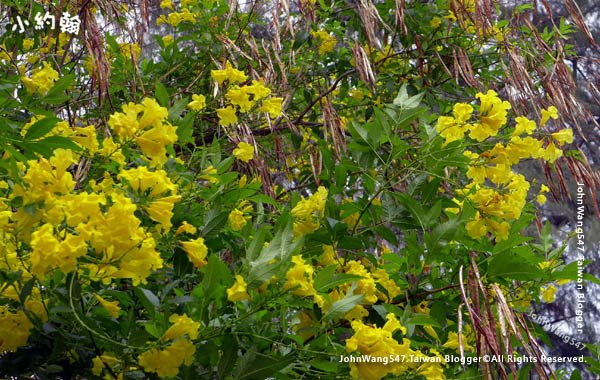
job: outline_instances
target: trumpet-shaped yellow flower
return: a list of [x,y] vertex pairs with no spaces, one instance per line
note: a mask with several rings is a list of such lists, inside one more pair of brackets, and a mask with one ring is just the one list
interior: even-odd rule
[[236,146],[238,147],[233,150],[233,155],[238,159],[246,163],[253,159],[254,155],[254,148],[252,145],[245,142],[241,142]]
[[225,65],[225,69],[221,70],[212,70],[211,73],[212,78],[220,85],[222,85],[224,81],[228,80],[230,84],[241,82],[246,82],[247,78],[244,72],[240,70],[234,69],[228,60]]
[[561,145],[565,144],[565,143],[569,144],[573,142],[573,130],[569,128],[565,129],[558,131],[551,134],[551,137]]
[[174,340],[186,336],[193,340],[198,337],[200,327],[200,323],[195,321],[189,317],[185,314],[181,315],[176,314],[172,314],[169,318],[169,322],[173,325],[162,335],[161,339],[166,340]]
[[283,98],[279,97],[271,97],[273,98],[266,99],[262,101],[262,105],[259,109],[260,112],[268,112],[271,117],[277,117],[282,115],[282,106]]
[[203,110],[206,106],[206,99],[204,95],[200,94],[193,94],[192,97],[192,102],[188,103],[187,107],[195,111],[199,111]]
[[240,274],[235,276],[236,281],[227,291],[228,301],[235,302],[244,300],[248,300],[251,298],[247,292],[247,285],[244,279]]
[[52,68],[48,62],[43,62],[43,68],[41,68],[34,70],[30,78],[25,76],[21,77],[21,79],[26,88],[29,93],[37,93],[41,95],[46,95],[53,86],[55,81],[59,79],[59,75],[57,71]]
[[95,298],[99,301],[100,305],[107,311],[110,316],[114,318],[118,318],[121,309],[119,306],[119,302],[117,301],[108,301],[99,295],[95,293]]
[[178,227],[175,233],[175,235],[178,235],[184,233],[194,234],[197,232],[197,228],[186,221],[183,221],[181,225],[181,226]]
[[237,105],[241,112],[248,112],[253,106],[255,102],[250,99],[250,94],[247,92],[248,86],[240,87],[235,86],[230,88],[229,89],[226,94],[226,98],[229,100],[232,105]]
[[542,109],[541,112],[542,116],[540,122],[540,126],[544,126],[550,118],[554,120],[558,119],[558,111],[556,107],[555,106],[551,106],[547,109]]
[[234,108],[230,106],[221,109],[217,109],[217,115],[219,118],[219,124],[223,126],[228,126],[237,123],[238,119],[237,117],[235,108]]
[[[458,333],[456,332],[449,332],[448,337],[447,341],[441,347],[453,349],[458,351],[460,346],[458,338]],[[461,333],[461,340],[463,347],[466,351],[474,351],[474,348],[467,342],[467,338],[463,335]]]
[[204,243],[204,239],[200,237],[194,240],[183,242],[181,242],[181,246],[182,245],[190,260],[197,269],[207,264],[206,257],[208,253],[208,249]]

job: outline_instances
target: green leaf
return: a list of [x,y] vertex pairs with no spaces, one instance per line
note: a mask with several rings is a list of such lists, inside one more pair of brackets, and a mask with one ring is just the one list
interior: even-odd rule
[[279,371],[287,366],[294,361],[293,357],[270,356],[260,353],[256,353],[256,357],[254,359],[237,378],[241,380],[246,379],[263,379],[271,377]]
[[351,310],[362,301],[364,295],[360,294],[354,295],[353,290],[355,286],[353,286],[344,298],[340,300],[333,303],[327,312],[323,317],[324,320],[335,320],[340,318]]
[[423,93],[412,96],[408,96],[407,85],[405,82],[401,87],[396,97],[393,101],[393,105],[401,108],[402,109],[412,109],[418,107],[422,98],[424,94]]
[[19,300],[24,304],[27,298],[28,298],[32,291],[35,284],[35,278],[32,278],[26,282],[24,286],[23,286],[19,295]]
[[152,316],[154,315],[160,306],[160,301],[158,297],[150,290],[138,287],[134,289],[135,294],[136,294],[145,310]]
[[201,232],[201,236],[206,237],[212,236],[217,233],[226,225],[228,218],[229,212],[225,211],[218,213],[217,209],[212,209],[211,212],[207,213],[205,220],[208,219],[205,223],[205,225]]
[[60,149],[61,148],[69,150],[77,151],[81,151],[82,149],[80,146],[71,140],[65,137],[59,136],[50,136],[40,140],[23,142],[21,145],[24,149],[29,149],[33,152],[39,153],[46,157],[50,157],[56,149]]
[[189,97],[185,97],[175,102],[171,108],[169,110],[168,116],[169,120],[174,120],[178,118],[179,118],[182,113],[186,108],[186,107],[189,102]]
[[538,280],[546,277],[546,273],[540,269],[537,265],[528,261],[521,256],[511,252],[505,252],[492,257],[489,264],[488,271],[488,275],[492,278],[510,279],[519,280]]
[[334,273],[337,269],[337,265],[331,265],[321,270],[315,275],[314,280],[314,288],[319,292],[326,292],[331,289],[339,285],[347,283],[353,281],[358,281],[362,279],[362,276],[358,275],[349,274],[343,273]]
[[441,328],[442,327],[440,323],[434,318],[428,315],[424,314],[413,314],[409,319],[404,322],[408,325],[410,324],[412,325],[425,326],[429,326]]
[[55,126],[60,119],[53,117],[45,117],[42,119],[37,121],[32,125],[28,129],[24,138],[24,140],[29,141],[37,139],[45,135],[51,131]]
[[264,247],[260,253],[259,257],[249,263],[248,284],[253,283],[259,285],[266,281],[271,279],[273,275],[281,276],[283,271],[289,264],[290,258],[302,245],[302,239],[294,240],[291,220],[284,229],[278,232],[268,246]]
[[195,114],[191,112],[186,114],[182,121],[178,124],[176,132],[178,137],[178,143],[182,144],[189,143],[193,143],[193,125]]
[[70,98],[63,92],[74,83],[75,79],[75,74],[68,74],[61,77],[54,85],[48,93],[44,96],[43,101],[52,104],[56,104],[61,103]]
[[159,104],[164,107],[169,107],[170,105],[170,99],[169,94],[167,90],[164,85],[157,81],[155,84],[155,96]]

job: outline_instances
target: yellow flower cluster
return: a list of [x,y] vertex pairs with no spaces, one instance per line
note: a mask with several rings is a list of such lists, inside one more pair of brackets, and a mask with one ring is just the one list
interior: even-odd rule
[[[140,104],[130,103],[122,107],[122,112],[117,112],[110,116],[108,123],[109,127],[113,130],[122,144],[126,144],[130,142],[135,142],[139,147],[143,155],[149,159],[152,166],[156,166],[164,164],[168,160],[166,147],[175,143],[177,139],[176,128],[165,120],[168,114],[167,109],[159,105],[154,99],[146,98]],[[106,138],[103,143],[103,147],[108,150],[103,152],[107,157],[119,150],[118,147],[113,146],[113,140]]]
[[366,261],[364,266],[360,261],[354,260],[347,261],[344,266],[337,258],[332,246],[324,245],[322,255],[319,261],[319,267],[336,266],[336,272],[355,275],[359,278],[350,283],[342,284],[333,289],[327,294],[319,294],[314,287],[314,281],[315,267],[298,255],[292,257],[292,267],[286,272],[286,281],[282,287],[286,290],[291,290],[292,294],[302,297],[312,297],[317,305],[321,308],[322,312],[328,312],[334,303],[343,299],[351,292],[356,295],[363,295],[362,301],[342,317],[347,320],[362,319],[368,315],[368,311],[365,306],[374,304],[379,301],[389,302],[402,293],[396,282],[391,279],[386,271]]
[[436,129],[445,140],[445,144],[462,139],[468,131],[471,138],[479,142],[483,141],[489,137],[497,135],[501,127],[506,124],[507,118],[507,111],[511,108],[509,103],[500,99],[495,91],[490,90],[485,94],[479,92],[476,96],[480,101],[478,120],[473,123],[469,123],[473,112],[473,107],[465,103],[457,103],[453,108],[453,116],[439,116]]
[[13,352],[18,348],[26,344],[30,334],[30,330],[33,326],[22,309],[12,313],[7,306],[0,305],[0,352]]
[[319,44],[318,49],[319,55],[325,55],[335,50],[334,49],[337,44],[337,39],[332,35],[328,32],[322,29],[315,31],[311,31],[311,35],[318,40]]
[[294,234],[297,236],[302,235],[316,231],[319,228],[321,219],[323,216],[328,193],[324,186],[320,186],[316,193],[307,198],[300,200],[297,205],[293,208],[291,212],[294,217]]
[[282,106],[283,98],[279,97],[267,97],[271,94],[271,90],[265,86],[263,81],[253,80],[252,84],[239,86],[235,83],[247,82],[247,77],[243,71],[233,68],[230,62],[226,62],[225,69],[211,71],[212,78],[221,86],[227,80],[229,85],[225,97],[230,104],[226,107],[216,110],[220,125],[227,126],[237,123],[238,121],[237,111],[244,113],[250,112],[260,102],[260,106],[256,111],[269,113],[270,117],[276,117],[282,115]]
[[[500,241],[508,238],[511,222],[519,218],[526,203],[530,185],[524,176],[515,172],[513,166],[523,160],[533,158],[553,162],[563,154],[556,145],[572,142],[572,131],[568,129],[551,134],[549,140],[538,139],[531,136],[537,129],[536,122],[521,116],[516,118],[514,130],[505,127],[505,137],[509,140],[497,142],[492,149],[478,153],[467,150],[463,153],[471,160],[466,175],[472,181],[457,192],[463,198],[453,200],[461,208],[466,200],[475,206],[476,213],[473,219],[466,224],[466,230],[471,237],[479,239],[491,233]],[[490,142],[490,138],[496,136],[507,123],[507,110],[511,109],[508,103],[500,100],[497,93],[491,90],[484,94],[480,93],[476,95],[480,102],[479,112],[475,121],[471,122],[474,109],[471,105],[464,103],[455,104],[453,108],[453,116],[442,116],[438,118],[437,131],[444,139],[444,144],[464,139],[467,135],[478,142]],[[541,124],[545,124],[549,117],[557,118],[555,107],[551,107],[547,110],[543,110]],[[543,195],[537,199],[542,203],[546,200]],[[458,212],[457,208],[446,211]],[[540,194],[546,191],[542,187]]]
[[[174,204],[180,200],[176,186],[162,169],[149,170],[146,166],[122,170],[113,176],[107,172],[101,183],[91,182],[87,189],[77,189],[70,167],[77,163],[76,155],[71,150],[57,149],[49,159],[43,157],[18,165],[21,181],[9,184],[3,182],[3,188],[8,190],[8,200],[18,199],[22,207],[14,209],[8,208],[2,199],[2,243],[7,249],[3,250],[3,262],[9,263],[9,270],[16,273],[20,271],[22,280],[35,276],[41,281],[54,270],[69,273],[77,270],[93,281],[101,281],[107,285],[114,279],[130,279],[134,285],[144,282],[150,273],[164,264],[155,246],[161,231],[170,229]],[[157,117],[147,110],[155,110],[153,102],[146,101],[143,116],[131,118],[131,124],[112,122],[117,136],[136,138],[145,133],[144,128],[161,126],[162,114]],[[97,145],[95,129],[91,127],[77,128],[70,133],[71,139],[93,150]],[[8,259],[15,255],[16,245],[8,241],[22,242],[30,251],[22,260]],[[118,315],[117,305],[97,297],[101,304],[114,316]],[[64,130],[71,131],[65,123],[58,123],[53,131]],[[150,222],[149,227],[141,227],[145,214]]]
[[35,69],[32,73],[31,77],[23,76],[22,75],[21,79],[26,88],[29,93],[38,93],[41,95],[45,95],[53,86],[55,81],[59,79],[59,75],[57,71],[52,68],[48,62],[43,62],[43,68]]
[[174,204],[178,202],[182,197],[178,195],[171,195],[171,193],[175,193],[177,188],[171,181],[164,170],[159,170],[151,171],[144,167],[138,167],[138,168],[122,171],[118,177],[126,180],[135,193],[140,196],[145,195],[148,202],[141,208],[147,212],[150,218],[154,221],[159,223],[160,228],[167,230],[172,226],[171,221]]
[[[425,358],[429,357],[419,351],[415,351],[410,348],[410,341],[404,337],[401,344],[392,337],[393,333],[398,330],[406,335],[406,329],[399,323],[394,314],[389,313],[385,324],[382,328],[366,325],[358,320],[352,322],[353,336],[346,340],[346,351],[350,353],[357,352],[361,355],[368,355],[374,360],[369,362],[350,363],[352,377],[364,380],[378,380],[389,374],[398,375],[405,373],[409,370],[413,370],[430,380],[445,379],[441,363]],[[422,364],[416,360],[402,360],[401,358],[411,357],[416,358],[423,357]],[[439,354],[434,350],[430,350],[438,358]],[[388,359],[387,364],[384,359]]]
[[139,355],[138,360],[139,365],[143,367],[145,371],[155,373],[161,378],[177,376],[179,368],[182,364],[189,365],[193,363],[194,354],[196,349],[192,341],[198,338],[200,325],[186,315],[180,315],[174,314],[170,316],[169,320],[173,325],[162,335],[161,340],[166,342],[171,341],[173,342],[163,349],[153,348]]
[[[166,16],[161,14],[157,20],[157,25],[166,24],[176,27],[183,22],[195,23],[196,19],[198,16],[197,14],[193,13],[187,8],[183,8],[181,12],[173,12]],[[163,1],[161,4],[161,7],[166,8],[173,9],[172,3]]]

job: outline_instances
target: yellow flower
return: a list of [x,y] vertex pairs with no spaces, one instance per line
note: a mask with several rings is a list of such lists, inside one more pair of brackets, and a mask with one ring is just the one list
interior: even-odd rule
[[135,135],[140,128],[138,120],[138,114],[143,111],[143,106],[132,102],[122,106],[122,112],[117,112],[109,116],[108,125],[115,133],[118,136],[125,139],[130,139]]
[[180,235],[178,234],[184,233],[195,234],[197,231],[196,227],[187,223],[187,221],[183,221],[180,227],[178,227],[175,233],[175,235]]
[[228,221],[230,226],[232,230],[236,231],[240,231],[246,224],[247,222],[247,218],[244,214],[244,213],[237,208],[230,212],[230,213],[228,217]]
[[157,373],[160,378],[170,377],[175,377],[179,371],[179,367],[183,364],[188,365],[192,364],[195,351],[195,346],[187,339],[177,339],[174,343],[162,350],[154,348],[141,354],[138,358],[139,365],[143,367],[145,371]]
[[451,142],[459,140],[463,138],[466,131],[466,127],[462,124],[457,122],[455,118],[450,116],[440,116],[437,121],[436,130],[444,139],[444,145],[445,145]]
[[433,17],[430,22],[430,26],[433,28],[437,28],[442,24],[442,20],[438,17]]
[[[451,332],[448,334],[448,338],[446,342],[441,346],[443,347],[453,349],[458,351],[459,349],[458,333],[456,332]],[[470,345],[469,345],[465,336],[461,334],[461,339],[463,346],[464,349],[468,351],[474,351],[474,348]]]
[[215,168],[211,165],[208,166],[208,167],[204,169],[200,178],[209,181],[209,182],[214,184],[219,182],[218,172],[216,168]]
[[162,335],[161,339],[166,340],[173,340],[184,337],[186,335],[191,339],[197,339],[199,332],[200,327],[200,323],[195,321],[187,316],[186,314],[180,315],[176,314],[172,314],[169,318],[169,320],[173,325]]
[[550,142],[546,147],[541,157],[542,158],[547,161],[551,163],[552,163],[562,156],[563,154],[562,150],[556,146],[553,142]]
[[231,288],[227,289],[228,301],[235,302],[244,300],[248,300],[251,298],[247,292],[247,285],[244,279],[241,275],[236,275],[235,277],[236,281]]
[[182,245],[190,260],[197,269],[207,264],[206,257],[208,253],[208,249],[204,243],[204,239],[200,237],[194,240],[189,241],[185,242],[181,242],[181,246]]
[[138,137],[135,140],[143,154],[150,159],[150,165],[154,167],[164,164],[168,160],[166,147],[171,145],[176,142],[177,138],[176,127],[166,122],[165,123],[161,123],[146,131]]
[[322,186],[320,186],[315,194],[311,195],[309,198],[305,198],[299,201],[297,205],[293,208],[291,212],[294,217],[294,235],[303,235],[315,231],[319,228],[321,219],[324,212],[328,191]]
[[225,69],[221,70],[211,70],[211,76],[220,86],[225,80],[229,80],[230,84],[233,84],[239,82],[246,82],[247,78],[244,72],[240,70],[233,68],[227,60]]
[[540,122],[540,126],[544,126],[550,118],[554,120],[558,119],[558,111],[556,107],[555,106],[551,106],[547,109],[542,109],[541,112],[542,116]]
[[569,144],[573,142],[573,133],[572,129],[568,128],[567,129],[563,129],[559,131],[555,132],[551,134],[552,138],[557,141],[560,145],[562,145],[566,143],[570,143]]
[[228,126],[237,123],[238,119],[236,114],[236,110],[232,106],[228,106],[228,107],[220,109],[217,109],[217,114],[219,118],[219,124],[223,126]]
[[254,147],[251,145],[245,142],[242,142],[238,143],[237,148],[233,150],[233,155],[238,159],[246,163],[253,159],[254,155]]
[[282,115],[282,106],[283,98],[279,97],[274,97],[267,99],[263,100],[260,109],[259,107],[259,112],[268,112],[271,117],[277,117]]
[[94,357],[92,360],[93,365],[92,372],[95,376],[99,376],[102,374],[102,370],[108,366],[112,368],[119,363],[119,359],[110,354],[105,353],[101,355]]
[[477,211],[475,219],[467,223],[465,227],[469,235],[470,236],[475,239],[479,239],[483,237],[488,233],[487,228],[485,222]]
[[139,45],[136,43],[123,43],[119,44],[120,51],[125,57],[129,59],[133,59],[137,61],[139,58],[141,53],[141,49]]
[[165,230],[170,229],[172,225],[171,220],[173,213],[173,208],[175,204],[181,199],[181,196],[177,195],[173,196],[169,196],[165,197],[152,201],[146,209],[150,218],[154,221],[159,223],[161,228]]
[[[352,337],[346,340],[346,351],[350,353],[353,352],[358,352],[362,355],[368,355],[372,357],[394,357],[397,355],[417,355],[417,352],[410,350],[410,341],[404,337],[402,345],[392,337],[394,331],[399,330],[406,335],[406,329],[400,324],[392,313],[388,313],[386,324],[382,328],[365,325],[361,320],[354,320],[351,324],[354,334]],[[386,364],[383,362],[380,361],[376,362],[370,362],[350,363],[352,377],[367,380],[378,380],[384,377],[388,374],[393,374],[397,375],[409,369],[410,362],[393,361]]]
[[166,47],[173,43],[174,41],[173,37],[170,35],[166,35],[162,37],[163,43],[165,47]]
[[174,9],[174,8],[171,0],[162,0],[160,3],[160,8],[165,9],[175,10]]
[[192,97],[193,101],[189,103],[188,103],[187,107],[195,111],[199,111],[203,110],[206,106],[206,100],[204,95],[199,94],[193,94]]
[[254,105],[254,101],[250,99],[250,95],[247,91],[247,85],[241,88],[236,86],[229,89],[226,94],[226,98],[230,101],[232,105],[236,105],[239,106],[241,112],[246,112],[250,110]]
[[517,123],[515,127],[515,132],[514,130],[513,135],[520,135],[524,134],[531,135],[531,134],[537,127],[535,121],[530,120],[527,118],[522,116],[518,116],[515,120]]
[[253,95],[253,100],[255,101],[264,98],[269,95],[271,94],[271,90],[267,87],[265,86],[263,81],[253,80],[251,85],[245,86],[244,88],[246,92],[247,93]]
[[141,166],[136,168],[121,171],[118,176],[118,178],[127,180],[132,190],[139,195],[147,194],[153,197],[157,197],[166,193],[176,191],[177,187],[170,179],[165,171],[160,169],[158,170],[151,171],[145,166]]
[[23,41],[23,47],[25,50],[29,50],[33,47],[35,43],[34,40],[27,38],[26,37]]
[[104,299],[104,298],[97,294],[94,295],[99,302],[103,308],[107,311],[110,316],[114,318],[118,318],[121,309],[119,306],[119,302],[117,301],[108,301]]
[[480,93],[476,94],[476,98],[480,99],[480,122],[470,126],[470,137],[480,142],[488,138],[497,134],[499,130],[507,121],[507,111],[511,108],[510,103],[501,100],[496,92],[492,90],[488,90],[486,94]]
[[541,289],[541,295],[542,301],[546,303],[551,303],[555,301],[557,289],[554,285],[550,285]]
[[9,310],[7,306],[0,305],[0,352],[14,352],[20,347],[26,345],[30,334],[30,329],[34,327],[26,315],[21,309],[13,313]]
[[53,86],[55,81],[58,80],[59,76],[58,72],[53,69],[48,62],[43,62],[43,68],[39,68],[33,71],[31,78],[25,76],[21,77],[21,79],[26,88],[29,93],[38,93],[41,95],[45,95]]
[[296,255],[292,257],[292,263],[295,265],[287,271],[286,276],[287,280],[284,286],[284,290],[292,289],[292,294],[299,296],[311,296],[316,294],[315,290],[313,286],[313,274],[314,270],[312,266],[305,263],[301,256]]
[[311,31],[311,35],[319,41],[319,45],[318,49],[319,55],[324,55],[334,50],[337,43],[337,39],[328,32],[322,29],[317,31]]

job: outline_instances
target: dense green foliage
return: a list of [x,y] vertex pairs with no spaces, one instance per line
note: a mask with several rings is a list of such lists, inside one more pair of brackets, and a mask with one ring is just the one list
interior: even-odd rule
[[[529,159],[552,164],[568,155],[574,132],[556,125],[564,110],[557,94],[544,95],[544,77],[571,51],[567,40],[573,27],[563,21],[552,30],[538,31],[527,25],[529,5],[503,15],[488,2],[467,1],[407,2],[279,1],[238,6],[213,0],[160,3],[160,17],[150,16],[147,3],[130,7],[112,2],[3,2],[9,16],[62,11],[80,15],[83,24],[78,36],[30,27],[23,35],[10,30],[0,38],[0,145],[3,154],[0,175],[0,371],[9,376],[139,379],[150,377],[242,379],[350,378],[379,379],[387,376],[404,379],[497,378],[550,371],[550,364],[477,363],[465,368],[444,358],[515,354],[542,358],[535,338],[545,339],[545,332],[523,317],[533,302],[553,302],[557,286],[578,279],[577,263],[563,264],[564,246],[553,247],[548,225],[535,237],[524,235],[549,188],[519,175],[518,164]],[[533,96],[517,101],[519,73],[531,67]],[[390,363],[340,363],[340,358],[367,354]],[[152,34],[129,26],[131,20],[144,19]]]

